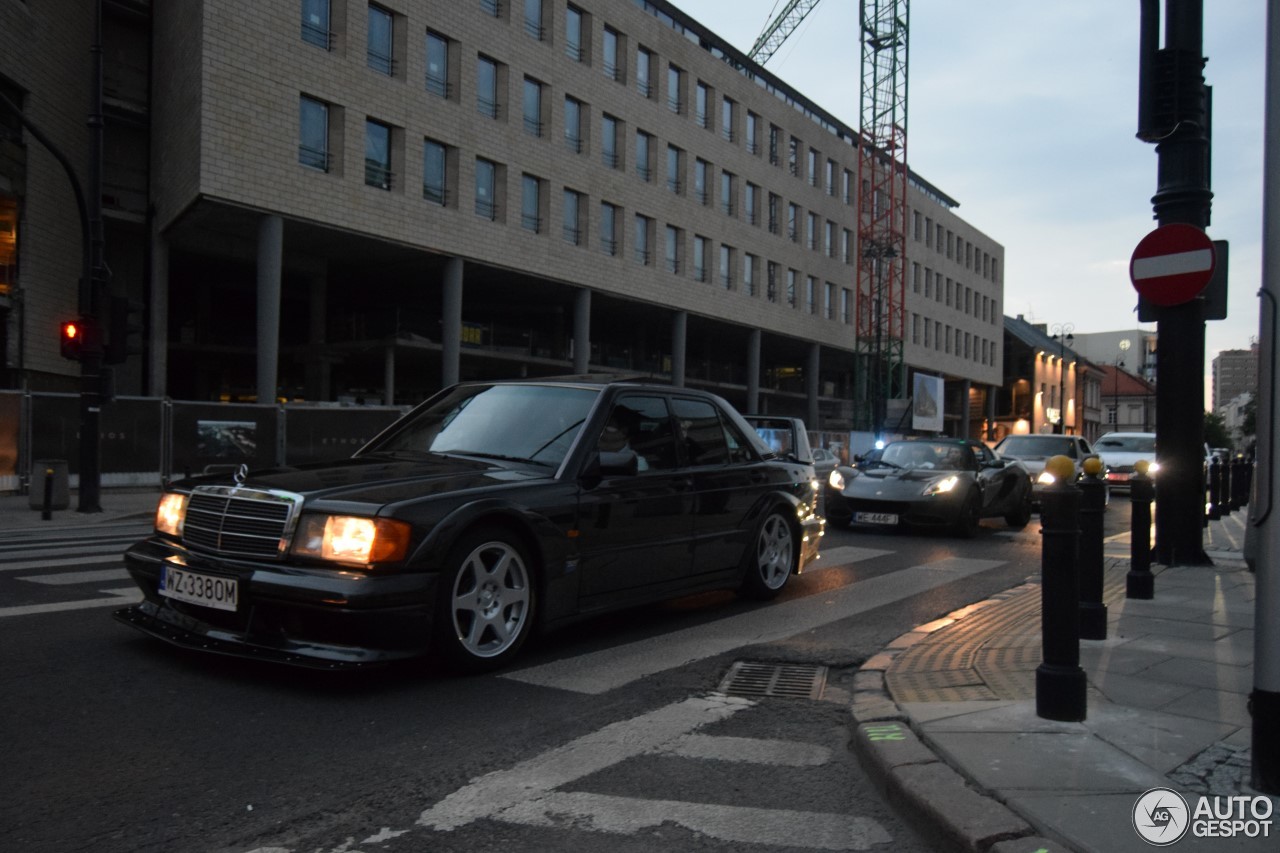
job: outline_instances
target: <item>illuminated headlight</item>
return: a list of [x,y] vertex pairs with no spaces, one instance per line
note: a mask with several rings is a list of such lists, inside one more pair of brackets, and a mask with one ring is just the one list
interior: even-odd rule
[[1153,476],[1159,471],[1160,467],[1159,463],[1153,460],[1149,464],[1148,470],[1147,472],[1148,476]]
[[407,552],[411,528],[407,523],[390,519],[348,516],[310,514],[302,518],[294,538],[293,551],[295,555],[360,566],[403,559]]
[[1038,476],[1036,482],[1040,484],[1048,486],[1056,482],[1056,478],[1053,474],[1046,470],[1043,470]]
[[833,469],[828,478],[828,485],[833,489],[837,491],[843,491],[846,485],[845,479],[838,469]]
[[170,492],[162,496],[157,507],[154,526],[158,533],[181,538],[188,499],[188,495]]
[[924,490],[925,495],[943,494],[951,492],[959,482],[959,478],[953,475],[930,483]]

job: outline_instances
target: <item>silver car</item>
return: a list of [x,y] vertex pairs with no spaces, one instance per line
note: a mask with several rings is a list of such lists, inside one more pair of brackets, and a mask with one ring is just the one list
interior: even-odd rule
[[1032,498],[1034,504],[1039,505],[1041,496],[1045,488],[1054,482],[1053,476],[1044,470],[1048,459],[1057,455],[1067,456],[1074,462],[1076,481],[1083,475],[1083,463],[1087,458],[1097,455],[1087,440],[1080,436],[1055,434],[1021,434],[1007,436],[993,448],[999,456],[1020,460],[1028,470],[1033,482]]

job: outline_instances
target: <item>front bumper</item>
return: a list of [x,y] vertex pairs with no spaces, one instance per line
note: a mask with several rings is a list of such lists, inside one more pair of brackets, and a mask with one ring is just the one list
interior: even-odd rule
[[[299,666],[326,669],[359,667],[418,656],[427,653],[439,576],[434,573],[402,573],[381,575],[371,572],[290,566],[283,564],[234,561],[197,554],[164,540],[150,538],[125,552],[126,568],[145,596],[143,603],[115,612],[115,619],[174,645],[200,651]],[[160,596],[158,589],[161,567],[167,562],[198,573],[237,578],[241,590],[235,612],[217,610]]]

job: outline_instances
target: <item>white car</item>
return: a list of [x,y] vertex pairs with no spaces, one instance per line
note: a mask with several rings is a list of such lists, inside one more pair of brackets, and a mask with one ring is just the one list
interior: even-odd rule
[[1001,457],[1019,460],[1028,471],[1033,481],[1032,502],[1039,507],[1044,490],[1054,482],[1054,477],[1045,471],[1047,460],[1053,456],[1064,455],[1071,459],[1075,467],[1075,482],[1083,476],[1083,464],[1085,460],[1097,454],[1082,436],[1054,434],[1017,434],[1005,437],[993,449]]
[[1147,473],[1154,477],[1158,469],[1156,458],[1156,434],[1151,432],[1113,432],[1101,436],[1093,445],[1095,451],[1103,460],[1107,468],[1106,478],[1113,489],[1127,490],[1137,462],[1144,459],[1151,463]]

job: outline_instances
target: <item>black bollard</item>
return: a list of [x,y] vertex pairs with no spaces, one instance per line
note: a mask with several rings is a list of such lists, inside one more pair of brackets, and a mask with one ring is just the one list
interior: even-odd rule
[[1222,510],[1224,514],[1230,514],[1239,508],[1236,501],[1234,489],[1235,467],[1235,460],[1228,460],[1223,463],[1221,473],[1221,480],[1219,486],[1223,506]]
[[1145,460],[1140,460],[1135,467],[1135,475],[1130,479],[1131,499],[1131,567],[1126,579],[1126,597],[1132,599],[1151,600],[1154,596],[1154,576],[1150,570],[1151,558],[1150,528],[1151,524],[1151,504],[1154,499],[1154,483],[1147,474],[1148,464]]
[[[1242,508],[1248,507],[1252,481],[1253,465],[1248,459],[1242,458],[1239,461],[1240,467],[1239,482],[1237,494],[1238,505]],[[1233,483],[1235,482],[1237,478],[1233,478]]]
[[1227,469],[1226,480],[1229,484],[1229,509],[1233,512],[1240,509],[1244,506],[1240,499],[1239,485],[1243,479],[1241,460],[1237,458],[1233,458],[1226,467]]
[[1105,640],[1107,636],[1107,608],[1103,601],[1104,569],[1103,541],[1107,494],[1106,484],[1098,475],[1103,467],[1101,460],[1095,457],[1084,461],[1085,476],[1080,482],[1081,497],[1079,517],[1080,536],[1079,541],[1079,577],[1080,591],[1079,606],[1080,612],[1079,637],[1088,640]]
[[1038,717],[1060,721],[1081,721],[1085,720],[1087,683],[1084,671],[1079,665],[1079,605],[1080,587],[1076,563],[1080,533],[1079,527],[1080,489],[1073,484],[1074,463],[1066,456],[1055,456],[1046,462],[1046,470],[1055,476],[1055,482],[1043,493],[1041,505],[1042,535],[1042,662],[1036,670],[1036,712]]
[[41,514],[41,520],[51,520],[52,516],[53,489],[54,471],[52,468],[46,468],[43,489],[43,498]]
[[1208,484],[1208,519],[1217,521],[1221,516],[1223,502],[1221,490],[1221,464],[1216,454],[1209,465],[1207,474]]

